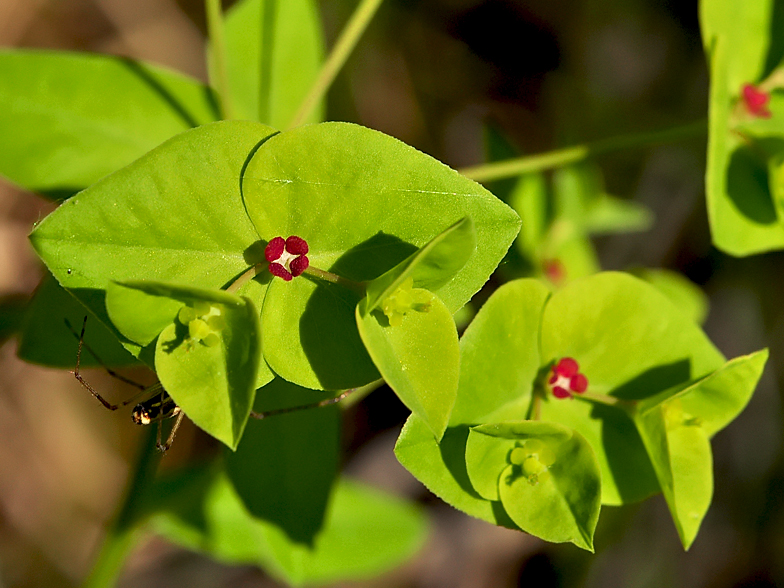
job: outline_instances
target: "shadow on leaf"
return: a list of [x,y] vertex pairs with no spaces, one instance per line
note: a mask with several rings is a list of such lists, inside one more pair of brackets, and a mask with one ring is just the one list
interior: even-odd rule
[[612,396],[627,400],[640,400],[678,385],[687,382],[692,379],[691,364],[687,358],[672,363],[653,367],[611,391]]
[[732,153],[727,170],[727,194],[740,212],[754,222],[763,225],[769,225],[777,222],[776,212],[768,184],[768,173],[765,164],[750,147],[743,147],[737,149]]
[[[315,374],[325,389],[333,390],[357,387],[377,379],[379,375],[362,342],[356,325],[355,312],[356,305],[363,298],[360,294],[340,286],[304,276],[308,279],[313,279],[317,286],[307,303],[299,324],[301,345]],[[328,270],[353,281],[362,282],[376,278],[410,255],[417,248],[385,233],[380,233],[347,251]]]

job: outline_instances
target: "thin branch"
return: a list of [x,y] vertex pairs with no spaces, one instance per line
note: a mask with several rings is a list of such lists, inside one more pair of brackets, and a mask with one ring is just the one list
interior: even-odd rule
[[322,100],[338,73],[353,50],[383,0],[361,0],[348,23],[342,32],[316,79],[291,122],[289,128],[301,126],[309,117],[318,104]]
[[543,153],[470,167],[459,170],[462,175],[479,182],[485,182],[518,176],[526,173],[542,171],[580,162],[604,153],[648,146],[675,142],[705,135],[707,131],[707,120],[701,120],[689,124],[659,131],[618,136]]

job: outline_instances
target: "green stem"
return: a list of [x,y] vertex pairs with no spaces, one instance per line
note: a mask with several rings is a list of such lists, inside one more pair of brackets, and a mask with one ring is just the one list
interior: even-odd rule
[[[339,285],[363,295],[366,291],[364,284],[347,279],[330,272],[311,266],[309,266],[303,273],[321,280]],[[228,292],[235,293],[246,283],[255,277],[264,265],[263,262],[250,267],[225,289]]]
[[619,136],[538,154],[470,167],[459,170],[464,176],[479,182],[485,182],[517,176],[525,173],[536,172],[576,163],[605,153],[659,144],[671,143],[704,135],[707,131],[707,120],[701,120],[684,125],[664,130]]
[[107,530],[104,540],[96,560],[90,573],[83,583],[83,588],[109,588],[115,585],[128,555],[140,538],[141,532],[137,523],[143,498],[155,477],[161,454],[155,449],[156,437],[154,427],[149,427],[140,448],[140,453],[126,490],[124,501],[115,519]]
[[363,295],[367,292],[364,283],[355,282],[342,277],[330,272],[314,267],[311,265],[303,272],[306,274],[331,283],[337,284]]
[[576,394],[572,397],[610,406],[613,406],[621,409],[630,414],[636,409],[636,402],[590,391],[586,391],[580,394]]
[[383,0],[361,0],[348,23],[341,34],[327,59],[324,63],[318,76],[290,124],[289,128],[300,126],[306,121],[323,97],[365,30]]
[[221,0],[205,0],[208,33],[213,60],[214,79],[210,80],[211,84],[218,94],[222,119],[227,120],[234,118],[233,106],[228,78],[228,74],[222,13]]
[[257,275],[259,270],[263,265],[260,263],[254,265],[249,268],[242,274],[232,283],[226,288],[226,291],[232,293],[236,293],[244,284],[248,282],[252,279]]

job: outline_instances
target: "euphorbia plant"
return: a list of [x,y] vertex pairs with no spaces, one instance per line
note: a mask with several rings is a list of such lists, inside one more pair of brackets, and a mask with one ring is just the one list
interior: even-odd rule
[[[767,350],[726,362],[697,326],[656,289],[626,274],[602,273],[576,282],[552,294],[536,280],[513,281],[500,288],[482,308],[461,339],[461,371],[456,403],[442,442],[436,442],[415,414],[408,421],[395,449],[399,459],[436,494],[458,508],[491,522],[527,531],[554,541],[570,541],[590,550],[600,504],[615,505],[637,501],[663,490],[685,548],[691,545],[712,496],[712,476],[709,438],[733,419],[749,400],[767,357]],[[531,447],[548,447],[547,459]],[[540,473],[551,473],[540,485]]]
[[[424,537],[421,515],[410,506],[338,478],[339,409],[335,406],[290,412],[256,422],[251,417],[326,400],[358,387],[368,391],[385,381],[411,413],[395,448],[399,460],[441,499],[480,519],[591,550],[601,505],[627,504],[662,491],[685,549],[693,542],[711,499],[712,483],[710,437],[733,420],[748,402],[765,363],[766,351],[726,361],[692,319],[704,314],[690,287],[660,274],[599,273],[589,233],[641,229],[651,221],[647,211],[604,194],[599,169],[572,154],[530,166],[505,204],[480,185],[389,135],[347,123],[317,123],[319,98],[379,2],[365,0],[317,78],[319,37],[310,0],[271,3],[245,0],[222,23],[218,2],[208,1],[214,89],[147,65],[101,57],[9,52],[0,55],[0,68],[17,86],[12,103],[36,101],[66,136],[91,116],[113,130],[81,147],[80,166],[57,166],[63,147],[54,144],[34,163],[24,154],[38,145],[38,137],[19,133],[20,149],[0,157],[3,172],[21,185],[67,199],[32,231],[31,241],[52,275],[29,310],[27,337],[41,328],[43,311],[55,331],[89,313],[96,332],[92,348],[106,349],[113,365],[139,361],[154,369],[165,390],[192,422],[226,446],[223,458],[154,480],[154,460],[145,452],[129,497],[93,575],[96,584],[116,573],[134,530],[146,523],[173,540],[231,562],[258,564],[292,583],[320,582],[375,573],[411,554]],[[453,319],[507,259],[504,277],[523,273],[508,250],[519,234],[516,251],[547,283],[527,276],[498,286],[461,337]],[[86,105],[92,89],[107,79],[133,108],[109,112]],[[761,119],[769,115],[767,90],[748,84],[742,92],[747,114]],[[0,124],[40,128],[41,119],[22,108],[8,108]],[[27,70],[67,89],[41,98]],[[554,163],[555,207],[548,207],[548,187],[539,172]],[[61,351],[49,349],[28,358],[68,366]],[[291,60],[301,62],[300,75],[287,76]],[[84,89],[65,83],[79,77],[87,80]],[[492,166],[466,175],[499,174]],[[351,559],[352,548],[367,555],[358,563]],[[251,120],[216,120],[236,113]]]

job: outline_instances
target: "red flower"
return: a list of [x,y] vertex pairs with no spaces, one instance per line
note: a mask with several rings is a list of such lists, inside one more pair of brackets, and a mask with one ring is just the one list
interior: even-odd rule
[[279,236],[272,239],[265,248],[265,257],[269,264],[269,271],[274,275],[288,281],[302,274],[309,267],[309,261],[306,255],[309,250],[307,242],[300,237],[291,235],[285,240]]
[[557,398],[570,398],[573,393],[583,393],[587,389],[588,381],[584,374],[579,373],[579,365],[573,358],[565,357],[560,360],[552,369],[552,376],[548,379],[553,395]]
[[758,88],[751,84],[745,84],[742,89],[742,93],[743,101],[749,113],[755,117],[766,118],[771,118],[771,113],[767,106],[770,100],[770,94]]
[[553,259],[547,259],[542,262],[543,270],[548,279],[555,284],[560,284],[566,277],[566,268],[562,262],[559,259],[555,258]]

